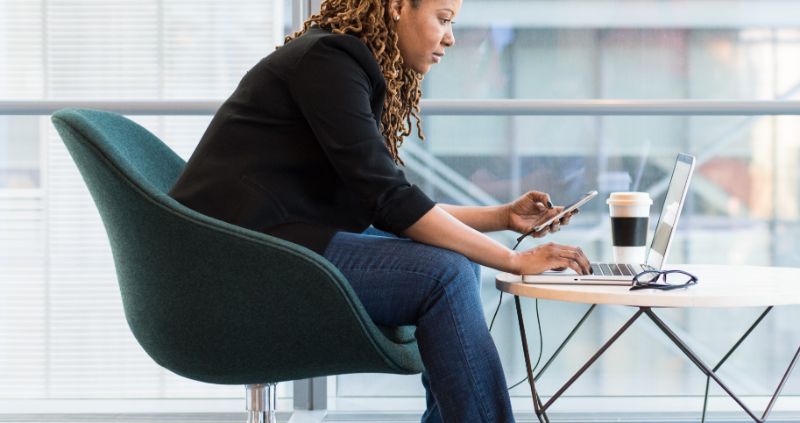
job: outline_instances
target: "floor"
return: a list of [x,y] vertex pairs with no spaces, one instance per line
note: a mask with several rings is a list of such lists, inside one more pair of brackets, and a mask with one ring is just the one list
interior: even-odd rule
[[[242,423],[246,422],[244,399],[201,399],[168,400],[148,399],[126,400],[86,400],[64,399],[32,400],[0,400],[0,423],[177,423],[188,422],[211,423]],[[703,398],[615,397],[565,397],[549,415],[551,422],[588,423],[680,423],[699,422]],[[278,423],[314,423],[325,422],[348,423],[418,423],[425,403],[423,399],[379,398],[330,398],[327,411],[303,411],[292,414],[293,404],[291,398],[278,398]],[[708,406],[713,410],[706,421],[718,423],[753,422],[733,401],[713,397]],[[778,401],[768,423],[800,423],[800,398],[788,396]],[[533,413],[529,398],[513,397],[512,402],[518,423],[532,423],[537,421]],[[747,398],[753,410],[763,410],[767,398]]]
[[[5,423],[162,423],[194,422],[207,423],[245,423],[245,415],[241,413],[132,413],[118,414],[102,413],[92,414],[0,414],[0,422]],[[699,422],[699,415],[680,415],[660,416],[637,414],[606,416],[591,414],[564,413],[551,415],[551,422],[590,423],[609,423],[613,422],[624,423],[670,423]],[[412,413],[337,412],[333,411],[326,414],[321,422],[352,423],[374,422],[379,423],[402,423],[419,422],[419,413]],[[304,423],[314,421],[319,422],[318,415],[306,420],[301,416],[290,420],[290,413],[278,413],[278,423]],[[750,421],[743,416],[719,415],[707,422],[724,423],[745,422]],[[786,416],[776,415],[767,421],[774,423],[800,422],[800,416]],[[519,423],[530,423],[536,421],[531,414],[522,413],[516,417]]]

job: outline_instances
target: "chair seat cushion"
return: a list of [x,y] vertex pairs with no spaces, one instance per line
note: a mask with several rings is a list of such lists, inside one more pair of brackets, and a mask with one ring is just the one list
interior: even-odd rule
[[415,342],[415,336],[416,326],[409,325],[407,326],[387,327],[378,325],[378,327],[383,334],[392,341],[399,344],[407,344]]

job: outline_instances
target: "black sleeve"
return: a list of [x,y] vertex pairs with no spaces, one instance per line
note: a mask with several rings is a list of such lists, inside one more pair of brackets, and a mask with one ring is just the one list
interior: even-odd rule
[[[410,184],[403,173],[394,162],[384,143],[384,138],[378,128],[370,103],[372,81],[365,66],[378,68],[367,47],[358,38],[342,35],[322,38],[309,49],[298,63],[294,73],[289,79],[289,87],[297,104],[336,171],[348,188],[361,198],[373,214],[373,226],[399,235],[435,205],[419,188]],[[369,68],[374,79],[375,70]]]

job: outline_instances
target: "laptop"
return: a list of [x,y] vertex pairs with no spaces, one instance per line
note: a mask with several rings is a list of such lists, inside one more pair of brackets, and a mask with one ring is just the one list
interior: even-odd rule
[[593,274],[587,275],[580,275],[570,269],[562,271],[549,271],[534,275],[523,275],[522,279],[524,283],[551,284],[587,284],[610,285],[631,285],[633,276],[645,270],[661,270],[666,261],[671,243],[685,199],[694,168],[695,160],[693,156],[685,154],[679,154],[672,174],[660,216],[650,245],[648,249],[645,263],[592,263]]

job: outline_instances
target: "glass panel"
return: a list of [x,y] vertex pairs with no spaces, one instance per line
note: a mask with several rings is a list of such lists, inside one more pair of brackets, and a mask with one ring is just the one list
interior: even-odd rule
[[[654,99],[672,98],[761,100],[796,98],[800,87],[800,53],[800,32],[794,27],[777,26],[773,29],[764,29],[742,20],[733,27],[712,28],[687,24],[672,28],[640,28],[635,21],[588,27],[558,27],[558,21],[552,23],[556,27],[514,26],[466,17],[472,8],[480,8],[482,3],[465,3],[462,9],[463,16],[455,27],[456,45],[450,48],[441,64],[434,66],[425,79],[424,96],[428,98],[495,98],[562,99],[611,98]],[[563,19],[582,14],[586,1],[563,10]],[[732,7],[745,2],[764,14],[772,13],[771,6],[756,7],[755,2],[723,1]],[[534,13],[541,2],[508,2]],[[693,2],[666,1],[657,3],[691,6]],[[621,9],[620,2],[597,2]],[[686,15],[695,8],[689,8],[680,15]],[[641,2],[651,7],[656,2]],[[558,1],[565,4],[578,3],[571,1]]]
[[13,118],[6,116],[0,116],[0,190],[13,189],[29,189],[38,188],[41,182],[40,167],[40,144],[35,141],[39,139],[39,132],[38,119],[31,117]]
[[[796,170],[800,164],[798,134],[800,117],[486,117],[470,118],[429,116],[424,119],[427,141],[408,140],[400,154],[409,158],[409,176],[439,201],[482,205],[485,197],[466,193],[484,193],[494,202],[506,202],[531,189],[548,191],[556,204],[564,204],[589,189],[598,189],[601,196],[587,204],[566,228],[546,240],[581,247],[593,261],[611,260],[610,228],[605,201],[610,191],[633,189],[648,191],[654,199],[650,222],[651,239],[677,152],[686,152],[698,156],[697,168],[667,263],[701,263],[795,266],[800,264],[799,228],[800,178]],[[652,324],[635,325],[566,395],[575,396],[702,395],[705,379]],[[799,343],[800,334],[791,323],[800,312],[795,306],[776,308],[740,350],[723,368],[722,375],[743,395],[767,395],[775,387]],[[659,310],[664,319],[684,334],[689,344],[709,362],[716,363],[763,310],[749,309]],[[554,392],[633,312],[626,307],[600,307],[541,381],[543,392]],[[349,375],[338,377],[337,393],[342,397],[423,395],[417,377]],[[505,296],[493,332],[511,386],[525,376],[513,301]],[[539,304],[544,336],[544,359],[548,358],[588,306],[540,300]],[[500,296],[494,287],[495,270],[483,268],[483,293],[486,320],[491,318]],[[523,302],[532,351],[536,354],[539,347],[533,301]],[[513,246],[513,234],[505,232],[491,235],[508,246]],[[800,383],[789,381],[783,395],[800,395]],[[512,396],[529,396],[527,383],[512,390]],[[462,178],[455,181],[440,177],[452,171]],[[542,240],[527,240],[521,248],[532,248]]]
[[[241,398],[242,388],[197,383],[176,376],[155,365],[136,343],[125,323],[108,243],[95,207],[78,173],[47,117],[0,116],[0,340],[0,399],[27,398]],[[92,0],[0,0],[0,99],[222,99],[230,93],[246,70],[281,42],[290,11],[285,1],[241,0],[177,0],[100,2]],[[208,123],[209,117],[175,118],[142,117],[135,119],[158,135],[183,157],[187,159]],[[291,383],[280,386],[279,396],[291,397]]]
[[[599,189],[602,195],[584,207],[570,227],[553,236],[554,241],[581,246],[594,260],[611,260],[605,198],[611,190],[649,190],[655,199],[650,226],[654,225],[675,156],[679,151],[697,154],[701,159],[669,261],[797,266],[800,261],[793,235],[798,211],[797,136],[800,119],[792,117],[469,117],[428,117],[423,121],[427,140],[421,145],[410,139],[401,153],[409,164],[410,175],[438,201],[469,204],[508,202],[529,189],[545,190],[561,205],[589,189]],[[465,2],[456,25],[456,44],[424,79],[424,97],[470,99],[505,98],[536,99],[797,99],[800,92],[800,20],[786,17],[799,6],[785,2],[741,1],[706,2],[698,1],[498,1]],[[637,327],[567,395],[696,395],[703,386],[702,376],[650,329]],[[731,361],[728,375],[747,374],[738,380],[753,394],[765,394],[794,348],[792,341],[764,335],[796,313],[788,308],[777,310],[740,356],[740,365]],[[751,312],[694,310],[668,312],[664,317],[688,332],[710,359],[719,355],[753,317]],[[630,311],[621,307],[602,311],[583,329],[583,334],[542,382],[545,390],[568,378],[578,360],[585,358]],[[415,377],[347,375],[337,378],[340,396],[378,395],[393,396],[422,391]],[[511,385],[524,376],[513,305],[504,301],[494,335]],[[546,356],[586,308],[575,305],[541,302]],[[490,317],[498,300],[491,269],[484,269],[485,314]],[[779,350],[782,358],[747,369],[747,358],[772,356]],[[492,235],[511,247],[512,234]],[[527,385],[514,389],[513,395],[528,396]],[[798,395],[799,386],[790,383],[784,393]],[[445,178],[443,168],[456,172],[460,179]],[[651,358],[645,346],[654,343],[659,346]],[[527,319],[532,319],[533,307],[526,307]]]
[[[108,240],[97,211],[82,179],[48,118],[6,117],[1,121],[10,127],[39,128],[41,132],[27,135],[23,144],[42,147],[33,159],[25,148],[12,148],[3,159],[12,163],[33,161],[33,169],[44,169],[44,176],[37,182],[17,176],[14,183],[0,187],[0,340],[0,399],[77,398],[242,398],[242,387],[200,383],[177,376],[156,365],[143,351],[131,334],[124,317]],[[211,117],[136,117],[135,120],[153,132],[184,158],[188,157]],[[291,397],[291,383],[279,384],[279,397]]]
[[[698,171],[669,261],[796,266],[800,263],[798,117],[523,117],[425,117],[426,143],[410,140],[402,151],[411,177],[438,201],[468,204],[507,202],[529,189],[550,191],[556,203],[563,203],[592,187],[602,191],[567,228],[551,238],[556,242],[581,245],[591,258],[605,261],[611,257],[604,199],[613,190],[638,189],[651,191],[658,211],[674,155],[681,150],[699,155]],[[723,0],[719,2],[576,0],[501,2],[486,0],[465,3],[457,25],[457,44],[424,80],[425,98],[518,98],[551,99],[620,98],[797,99],[800,88],[800,6],[792,2]],[[121,314],[107,242],[94,207],[47,118],[0,117],[0,340],[0,398],[117,398],[240,397],[240,390],[190,382],[160,370],[134,345]],[[241,0],[234,2],[172,0],[106,3],[82,0],[7,0],[0,3],[0,98],[225,98],[248,67],[270,52],[289,26],[290,3]],[[704,378],[650,327],[637,324],[567,395],[698,395]],[[797,341],[797,309],[778,308],[722,370],[743,394],[762,395],[774,386]],[[673,310],[662,313],[712,363],[758,313],[754,310]],[[611,306],[599,311],[542,381],[545,392],[558,385],[631,311]],[[422,396],[418,376],[349,375],[336,378],[338,396]],[[187,158],[208,122],[208,117],[188,118],[136,118]],[[493,332],[511,384],[522,378],[523,366],[513,307],[506,297]],[[585,306],[541,301],[540,305],[546,357],[584,310]],[[492,269],[483,269],[486,318],[491,317],[498,298]],[[800,383],[793,377],[783,393],[800,395]],[[511,246],[512,234],[496,233],[497,240]],[[526,319],[534,322],[534,307],[526,306]],[[512,391],[517,396],[528,395],[525,384]],[[533,351],[538,349],[537,336],[531,336]]]

